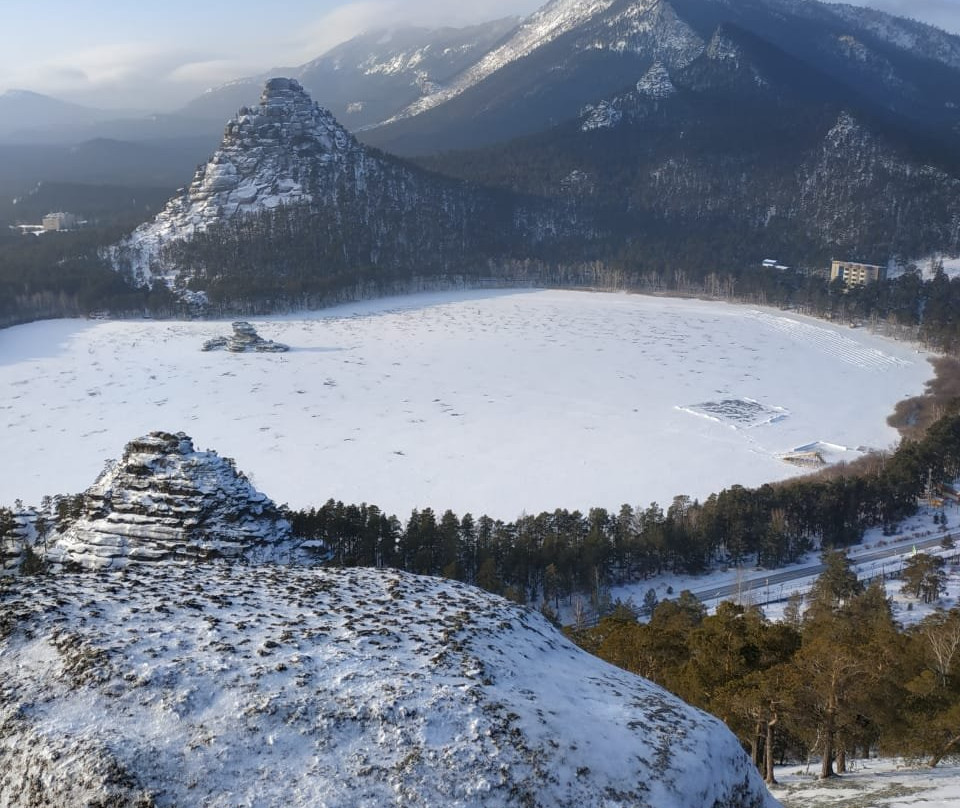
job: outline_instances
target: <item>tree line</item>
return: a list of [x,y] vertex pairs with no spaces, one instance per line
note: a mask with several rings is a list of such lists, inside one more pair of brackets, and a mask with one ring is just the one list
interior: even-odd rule
[[[960,610],[936,611],[905,631],[896,624],[882,582],[862,584],[842,551],[827,551],[823,557],[826,567],[804,602],[792,598],[782,621],[770,622],[759,608],[724,601],[711,616],[689,591],[656,606],[648,623],[638,623],[634,612],[622,606],[592,628],[570,631],[574,640],[587,650],[616,665],[657,682],[690,703],[719,716],[740,739],[769,783],[775,782],[774,763],[817,758],[823,779],[845,771],[851,758],[876,753],[925,759],[931,766],[960,750]],[[908,567],[938,566],[930,557],[919,554]]]
[[615,584],[640,581],[664,572],[700,572],[713,566],[719,558],[731,564],[753,563],[770,568],[788,564],[814,548],[842,548],[858,542],[868,528],[879,527],[891,535],[901,520],[914,513],[924,493],[960,476],[960,411],[955,404],[951,412],[929,427],[921,439],[905,439],[893,454],[878,454],[825,473],[752,488],[735,485],[700,501],[677,495],[666,509],[655,503],[643,508],[624,504],[616,513],[597,506],[584,512],[559,509],[509,521],[416,508],[404,523],[373,505],[348,505],[331,499],[320,507],[294,511],[289,514],[296,535],[324,541],[334,565],[392,567],[412,572],[454,578],[527,603],[559,604],[577,593],[590,593],[594,608],[601,612],[610,607],[608,590]]
[[120,236],[121,230],[113,228],[91,228],[71,232],[51,233],[38,237],[0,231],[0,328],[43,319],[88,316],[97,312],[119,316],[171,316],[182,313],[182,308],[167,288],[161,286],[151,289],[136,287],[124,276],[114,271],[102,252],[104,247]]

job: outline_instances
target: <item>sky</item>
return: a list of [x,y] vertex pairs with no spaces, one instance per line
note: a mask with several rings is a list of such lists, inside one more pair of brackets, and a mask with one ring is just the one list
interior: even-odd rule
[[[176,108],[209,87],[274,68],[301,65],[364,30],[399,24],[462,25],[506,16],[528,14],[542,4],[543,0],[485,0],[481,3],[459,3],[442,0],[271,0],[165,0],[155,3],[132,3],[127,0],[43,0],[5,0],[0,17],[0,92],[20,88],[98,107],[162,111]],[[960,0],[851,0],[857,4],[912,17],[960,34]]]

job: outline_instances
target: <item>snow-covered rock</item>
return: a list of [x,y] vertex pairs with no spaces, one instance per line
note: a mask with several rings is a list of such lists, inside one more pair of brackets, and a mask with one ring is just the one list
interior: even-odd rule
[[290,346],[260,337],[253,325],[245,321],[237,321],[232,324],[233,332],[230,336],[218,337],[207,340],[202,346],[202,350],[207,351],[225,349],[233,353],[256,352],[279,353],[288,351]]
[[677,90],[665,65],[661,61],[656,61],[636,84],[635,89],[622,95],[585,106],[580,112],[580,129],[584,132],[617,127],[624,119],[633,120],[642,116],[650,105],[644,102],[650,101],[657,102],[667,99],[676,94]]
[[636,91],[639,95],[654,99],[662,99],[670,97],[677,92],[665,65],[657,60],[636,84]]
[[221,145],[205,165],[198,169],[191,184],[180,191],[153,220],[137,228],[130,237],[112,250],[115,264],[129,264],[137,280],[149,282],[165,271],[155,263],[163,247],[171,242],[188,238],[218,222],[245,214],[253,214],[312,201],[317,188],[324,186],[324,178],[340,171],[349,160],[364,151],[353,136],[337,122],[329,112],[315,103],[295,79],[275,78],[266,82],[258,108],[244,108],[227,124]]
[[387,570],[318,570],[296,567],[240,565],[221,560],[209,564],[133,566],[125,570],[16,579],[6,591],[0,630],[0,805],[223,806],[486,806],[713,808],[775,808],[776,804],[734,736],[716,719],[696,711],[654,685],[585,654],[536,614],[466,585]]
[[581,111],[581,131],[586,132],[601,129],[608,129],[616,127],[622,120],[623,114],[619,104],[619,98],[612,101],[601,101],[595,105],[589,105]]
[[232,461],[213,452],[196,451],[189,436],[156,431],[128,443],[120,461],[109,464],[97,482],[84,493],[81,516],[49,546],[46,558],[57,566],[74,564],[93,569],[120,567],[137,562],[177,559],[194,561],[220,557],[238,558],[289,550],[290,526],[270,499],[256,490],[245,476],[237,471]]

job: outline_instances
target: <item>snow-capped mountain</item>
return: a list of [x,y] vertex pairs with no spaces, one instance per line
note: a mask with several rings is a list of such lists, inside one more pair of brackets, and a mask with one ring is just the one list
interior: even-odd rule
[[66,531],[45,550],[47,560],[57,565],[78,566],[89,569],[120,568],[139,561],[198,560],[220,557],[250,558],[266,550],[289,549],[290,526],[270,499],[256,490],[231,461],[212,452],[197,451],[185,433],[154,432],[128,443],[119,462],[110,463],[96,483],[83,494],[81,512]]
[[923,254],[933,248],[952,254],[960,248],[960,168],[953,152],[931,133],[920,135],[910,123],[876,107],[856,90],[748,30],[725,23],[714,30],[699,57],[679,69],[655,61],[635,83],[617,93],[593,99],[580,109],[577,119],[534,136],[464,154],[453,153],[422,161],[437,171],[544,196],[585,199],[597,219],[619,223],[624,238],[636,246],[638,261],[653,252],[677,256],[689,244],[703,257],[737,236],[728,261],[742,265],[758,254],[787,252],[813,264],[837,253],[869,255],[882,264],[893,255]]
[[217,223],[238,215],[251,214],[312,201],[312,189],[321,171],[326,174],[340,173],[347,161],[362,155],[362,149],[348,132],[337,124],[330,113],[316,105],[295,80],[276,78],[266,82],[258,108],[242,107],[237,116],[228,123],[220,147],[196,173],[190,185],[179,192],[153,221],[138,228],[128,242],[139,274],[150,272],[150,263],[156,260],[163,246],[172,241],[187,239]]
[[265,81],[272,77],[283,76],[297,79],[311,96],[352,129],[380,122],[417,99],[449,81],[495,45],[518,24],[514,17],[467,27],[432,29],[414,27],[371,30],[333,48],[316,59],[296,67],[275,69],[262,75],[236,80],[211,89],[185,106],[180,112],[187,117],[216,117],[223,121],[242,106],[254,104]]
[[463,584],[387,570],[328,569],[217,562],[134,564],[124,570],[17,577],[6,582],[0,626],[0,805],[223,806],[465,806],[571,808],[650,805],[659,808],[772,808],[776,806],[738,741],[722,724],[639,677],[614,668],[577,648],[538,614]]
[[569,48],[575,52],[591,50],[609,50],[613,52],[650,52],[658,59],[672,65],[683,65],[702,50],[702,41],[686,24],[676,18],[670,7],[655,0],[640,0],[626,6],[613,0],[552,0],[548,4],[523,22],[505,42],[487,53],[477,62],[446,85],[418,100],[390,119],[386,123],[420,114],[458,96],[509,65],[527,57],[566,35],[571,35],[574,39]]
[[514,33],[459,74],[362,135],[366,141],[402,154],[427,154],[450,149],[476,147],[543,130],[576,116],[581,108],[630,88],[657,62],[676,72],[704,53],[719,26],[733,25],[792,55],[805,68],[816,69],[878,109],[901,116],[942,137],[958,139],[960,127],[960,38],[923,24],[864,8],[805,0],[748,0],[736,3],[719,0],[553,0],[521,24]]

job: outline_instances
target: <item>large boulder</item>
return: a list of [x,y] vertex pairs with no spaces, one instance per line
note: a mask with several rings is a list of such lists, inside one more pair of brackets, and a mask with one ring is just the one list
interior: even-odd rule
[[393,571],[358,569],[332,571],[293,566],[247,565],[221,560],[203,564],[130,565],[126,570],[13,579],[5,595],[0,642],[0,805],[269,806],[601,808],[776,808],[739,742],[718,720],[694,709],[651,683],[609,665],[577,648],[539,615],[467,585]]

